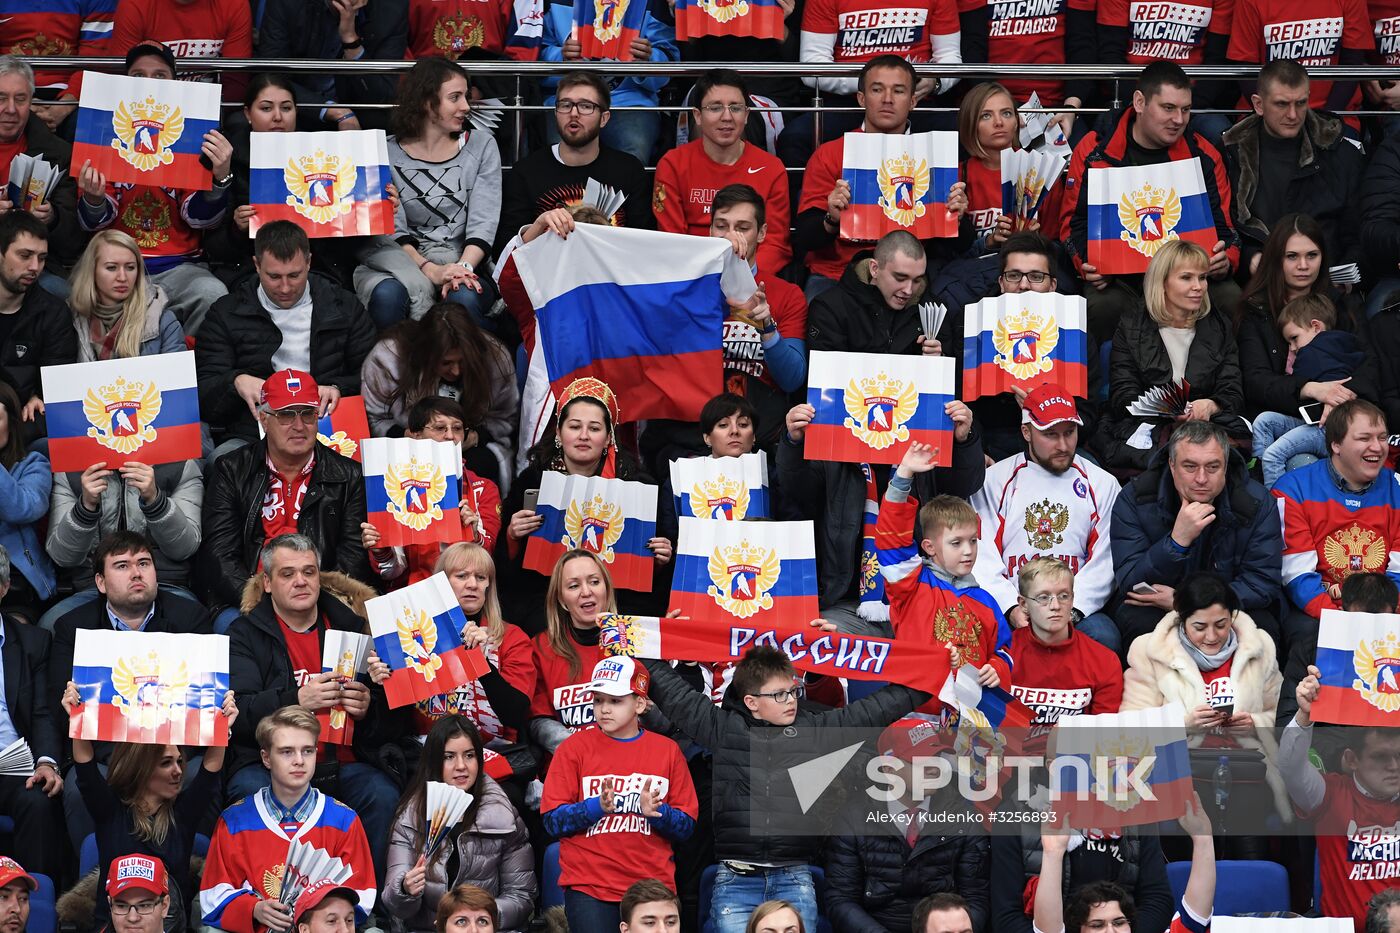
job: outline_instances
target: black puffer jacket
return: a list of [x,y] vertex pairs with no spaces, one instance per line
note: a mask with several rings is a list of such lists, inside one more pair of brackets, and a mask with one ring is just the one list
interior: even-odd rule
[[874,253],[862,252],[848,265],[837,287],[824,292],[810,303],[807,319],[807,349],[846,352],[916,354],[921,352],[917,339],[921,332],[917,305],[925,296],[918,296],[901,310],[890,309],[876,285],[871,284],[870,265]]
[[[1145,469],[1153,451],[1129,446],[1125,443],[1143,421],[1127,413],[1127,406],[1149,389],[1172,382],[1172,364],[1158,326],[1142,303],[1122,316],[1113,339],[1109,371],[1110,388],[1108,404],[1093,445],[1105,465]],[[1224,314],[1214,310],[1196,323],[1183,377],[1190,385],[1190,400],[1211,399],[1220,407],[1213,420],[1235,436],[1249,437],[1249,430],[1239,415],[1244,405],[1244,393],[1235,340]]]
[[989,906],[989,838],[977,831],[951,836],[921,836],[911,851],[900,826],[886,833],[831,837],[827,845],[825,911],[835,933],[877,933],[910,930],[915,907],[922,898],[935,893],[957,893],[968,901],[974,933],[987,929]]
[[[199,594],[206,605],[239,606],[244,584],[256,568],[264,537],[261,509],[269,483],[266,442],[258,441],[219,458],[212,466],[203,504],[203,536],[196,573]],[[317,442],[315,449],[315,462],[297,521],[298,531],[308,536],[319,547],[322,571],[338,570],[360,580],[371,580],[359,525],[366,520],[366,492],[360,465]]]
[[1393,278],[1400,274],[1397,262],[1400,258],[1400,134],[1390,134],[1372,154],[1362,182],[1360,198],[1360,233],[1363,257],[1368,275],[1374,278]]
[[78,362],[78,342],[70,311],[64,301],[54,296],[36,284],[28,289],[14,318],[10,334],[0,345],[0,377],[14,388],[22,405],[41,393],[40,367]]
[[716,860],[771,864],[812,863],[823,837],[822,813],[830,813],[836,808],[824,803],[825,795],[804,814],[788,769],[843,747],[830,731],[837,728],[883,728],[928,700],[931,695],[893,684],[845,708],[818,714],[800,710],[792,726],[779,727],[757,720],[729,694],[723,707],[717,707],[705,692],[698,691],[676,674],[667,662],[647,661],[646,665],[652,676],[651,699],[676,728],[713,753],[713,817]]
[[[234,388],[235,377],[245,374],[264,379],[273,374],[272,356],[282,345],[283,335],[258,298],[259,278],[251,275],[213,305],[200,331],[196,349],[200,414],[220,438],[230,435],[251,440],[258,438],[257,426],[246,404]],[[374,324],[356,297],[315,272],[309,278],[312,301],[310,373],[320,386],[336,386],[344,397],[360,394],[360,369],[377,339]]]
[[[225,771],[230,776],[243,767],[258,761],[260,756],[255,734],[257,723],[278,709],[298,703],[298,690],[285,638],[275,615],[270,596],[265,596],[252,612],[237,619],[229,630],[229,662],[230,688],[234,691],[239,712],[231,734]],[[370,687],[371,705],[365,719],[357,723],[354,732],[354,748],[357,760],[377,765],[380,747],[393,739],[399,728],[398,716],[389,710],[381,687],[370,684],[368,677],[360,679]],[[361,633],[367,631],[367,622],[323,588],[318,604],[320,615],[317,625],[318,643],[327,629]]]

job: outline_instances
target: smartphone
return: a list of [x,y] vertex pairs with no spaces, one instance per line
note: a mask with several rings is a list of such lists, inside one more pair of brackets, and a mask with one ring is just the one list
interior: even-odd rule
[[1233,716],[1233,704],[1226,704],[1222,705],[1216,706],[1213,708],[1224,717],[1223,718],[1228,719]]
[[523,505],[524,510],[533,512],[537,511],[540,490],[536,488],[525,490]]
[[1306,424],[1313,425],[1318,424],[1321,417],[1324,405],[1320,402],[1316,402],[1305,405],[1299,407],[1300,416]]
[[1140,582],[1133,587],[1132,592],[1144,595],[1151,595],[1158,592],[1155,586],[1144,582]]

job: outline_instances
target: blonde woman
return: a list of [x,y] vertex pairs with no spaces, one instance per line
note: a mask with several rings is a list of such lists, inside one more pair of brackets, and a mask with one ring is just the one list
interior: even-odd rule
[[68,299],[78,337],[79,361],[119,359],[187,350],[183,331],[173,312],[168,309],[168,296],[148,275],[137,244],[129,235],[117,230],[109,229],[95,233],[70,275],[71,292]]
[[1204,248],[1184,240],[1174,240],[1161,247],[1152,258],[1143,280],[1144,302],[1122,315],[1112,342],[1109,403],[1094,444],[1106,466],[1146,469],[1154,450],[1161,448],[1170,424],[1148,423],[1128,414],[1127,407],[1149,389],[1185,380],[1189,385],[1190,409],[1175,420],[1208,420],[1216,422],[1234,437],[1249,438],[1248,428],[1239,416],[1244,396],[1236,344],[1229,321],[1221,313],[1212,313],[1207,280],[1211,258]]

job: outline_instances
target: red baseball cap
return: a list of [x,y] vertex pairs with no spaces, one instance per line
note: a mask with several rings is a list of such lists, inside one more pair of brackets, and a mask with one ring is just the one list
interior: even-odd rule
[[1042,431],[1064,422],[1071,422],[1082,426],[1083,422],[1077,411],[1077,407],[1072,396],[1062,388],[1050,383],[1043,383],[1031,391],[1023,404],[1022,423],[1029,424]]
[[38,884],[36,880],[24,870],[22,866],[12,858],[0,855],[0,888],[4,888],[17,880],[23,880],[31,891],[37,890]]
[[916,757],[934,755],[948,746],[947,735],[943,730],[941,723],[937,718],[917,713],[913,713],[889,725],[881,734],[877,742],[880,754],[897,758],[904,761],[911,761]]
[[292,407],[319,407],[319,386],[309,373],[289,369],[276,372],[263,382],[260,402],[271,410],[276,411]]
[[634,694],[645,697],[648,693],[650,678],[646,669],[631,657],[610,657],[600,661],[594,666],[590,688],[593,692],[611,696],[622,697]]
[[328,897],[333,895],[343,897],[354,905],[359,905],[359,896],[355,890],[329,879],[323,879],[306,887],[296,901],[293,908],[293,922],[298,921],[308,912],[316,908]]
[[168,894],[168,882],[166,869],[161,859],[142,855],[129,855],[119,857],[113,860],[107,874],[106,891],[109,896],[115,897],[131,889],[140,889],[159,896]]

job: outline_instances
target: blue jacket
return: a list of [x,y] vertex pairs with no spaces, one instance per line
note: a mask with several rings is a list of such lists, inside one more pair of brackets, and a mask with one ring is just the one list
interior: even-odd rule
[[[551,3],[546,10],[540,56],[541,61],[562,62],[562,45],[570,36],[573,24],[573,5],[563,3]],[[663,76],[645,78],[627,77],[611,88],[611,105],[616,107],[656,105],[659,101],[659,93],[669,79]],[[652,43],[651,62],[678,62],[680,57],[673,27],[659,20],[649,8],[639,35]],[[554,90],[558,82],[558,77],[548,77],[541,82],[549,96],[544,103],[549,106],[555,99]],[[579,61],[579,68],[593,67],[589,62]]]
[[1296,353],[1292,375],[1302,383],[1334,381],[1352,377],[1366,360],[1366,353],[1356,335],[1344,330],[1333,329],[1317,333],[1310,342]]
[[1148,468],[1123,489],[1113,507],[1110,542],[1114,566],[1116,593],[1112,606],[1115,610],[1125,594],[1137,583],[1162,584],[1176,588],[1188,574],[1200,571],[1213,571],[1228,581],[1246,611],[1267,607],[1279,598],[1283,544],[1280,514],[1272,497],[1262,485],[1250,478],[1241,455],[1232,450],[1229,455],[1225,488],[1215,502],[1217,516],[1190,548],[1182,549],[1169,539],[1180,505],[1163,446],[1154,456]]
[[5,548],[13,569],[19,571],[32,586],[41,600],[47,600],[56,590],[55,571],[36,532],[36,524],[47,516],[52,480],[50,464],[44,455],[36,452],[27,455],[10,469],[0,469],[0,545]]

